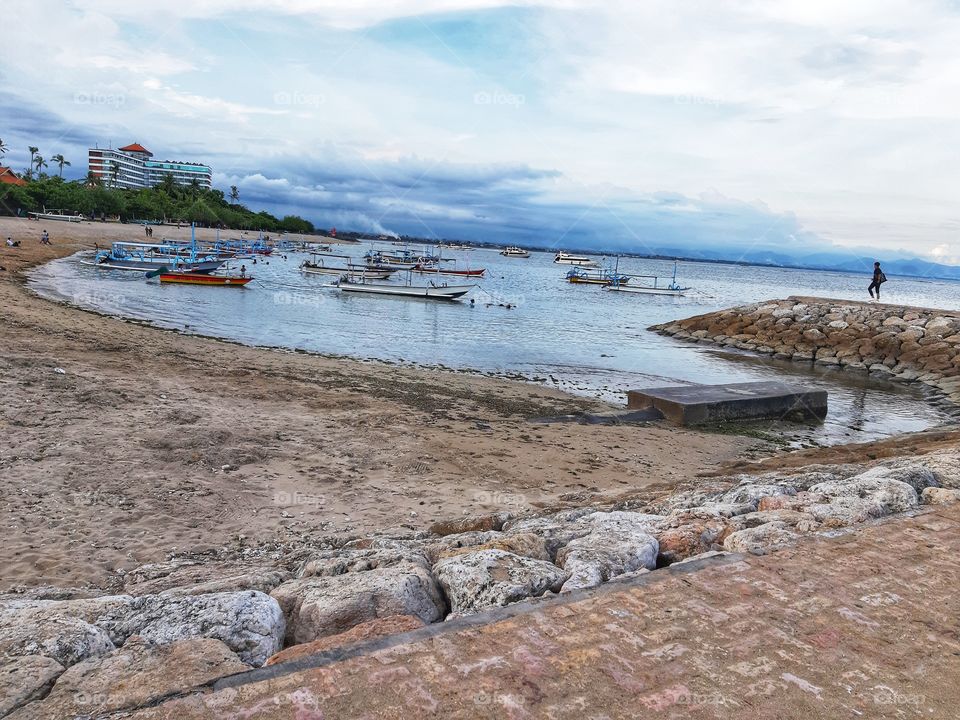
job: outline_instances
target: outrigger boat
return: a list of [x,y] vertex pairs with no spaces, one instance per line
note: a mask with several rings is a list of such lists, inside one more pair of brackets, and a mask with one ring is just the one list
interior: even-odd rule
[[566,264],[591,267],[596,267],[597,263],[591,258],[584,256],[576,255],[560,251],[555,256],[553,262],[560,264]]
[[642,294],[666,296],[683,296],[690,288],[681,286],[676,282],[677,268],[676,261],[671,281],[667,285],[662,285],[660,276],[652,275],[630,275],[631,279],[636,278],[650,280],[652,284],[626,286],[625,283],[613,282],[603,287],[604,290]]
[[194,284],[192,285],[219,286],[242,287],[255,279],[251,276],[238,276],[207,274],[192,272],[160,272],[159,277],[160,283]]
[[527,258],[531,257],[528,251],[516,246],[509,246],[500,251],[499,255],[510,257]]
[[594,271],[585,270],[581,267],[574,267],[565,276],[569,283],[584,284],[609,285],[615,281],[620,285],[626,285],[629,281],[629,276],[612,273],[606,269],[601,269]]
[[342,292],[347,292],[412,297],[436,300],[456,300],[469,292],[476,285],[449,285],[445,283],[438,285],[431,282],[428,286],[397,285],[393,284],[357,282],[348,276],[344,276],[335,284]]
[[485,273],[485,268],[473,269],[442,269],[438,267],[431,267],[418,264],[411,269],[411,271],[419,274],[434,275],[459,276],[464,277],[483,277]]
[[174,270],[209,273],[220,267],[227,260],[213,255],[201,255],[191,248],[160,244],[121,242],[114,242],[109,250],[99,250],[92,261],[81,261],[82,263],[104,269],[131,271],[152,271],[165,266]]
[[53,211],[48,211],[44,208],[43,212],[27,212],[28,218],[32,216],[36,220],[64,221],[71,222],[80,222],[86,219],[83,215],[78,212],[71,214],[66,214],[59,210]]
[[[367,279],[387,280],[396,271],[392,270],[381,270],[363,265],[358,266],[354,265],[346,267],[326,266],[323,260],[313,255],[311,260],[304,261],[299,268],[303,273],[312,274],[342,276],[346,274],[351,275],[358,275]],[[349,259],[351,256],[341,255],[329,255],[329,256]]]

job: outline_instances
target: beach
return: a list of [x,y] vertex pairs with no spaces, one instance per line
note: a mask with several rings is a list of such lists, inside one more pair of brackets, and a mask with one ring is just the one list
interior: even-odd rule
[[[657,426],[606,426],[529,421],[534,418],[612,409],[610,405],[539,386],[481,376],[251,347],[169,331],[88,312],[39,298],[24,286],[24,271],[43,262],[122,239],[138,240],[144,231],[138,226],[97,223],[46,223],[0,218],[0,237],[13,236],[22,247],[0,249],[0,338],[0,380],[4,401],[0,419],[0,475],[5,501],[1,509],[8,551],[0,584],[3,589],[44,585],[108,588],[119,583],[124,570],[177,555],[201,557],[388,530],[421,531],[436,521],[493,510],[522,511],[680,483],[729,463],[769,454],[770,444],[755,438]],[[163,236],[189,238],[190,229],[164,227]],[[49,231],[53,245],[39,245],[41,230]],[[199,230],[199,237],[213,238],[214,230]]]

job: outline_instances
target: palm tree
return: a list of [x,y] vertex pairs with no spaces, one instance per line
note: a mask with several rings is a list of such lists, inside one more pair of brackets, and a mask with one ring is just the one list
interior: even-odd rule
[[3,141],[1,137],[0,139],[0,158],[2,158],[5,154],[8,149],[8,147]]
[[59,166],[59,175],[62,179],[64,165],[65,166],[71,166],[71,163],[65,159],[63,155],[58,153],[50,159]]
[[34,164],[34,156],[38,151],[38,147],[34,146],[27,146],[30,153],[30,164],[28,172],[29,178],[32,179],[32,168]]
[[111,172],[112,186],[116,188],[120,171],[120,166],[118,162],[114,161],[112,163]]
[[195,178],[191,180],[189,185],[192,197],[196,197],[200,190],[200,185],[198,180]]
[[86,178],[86,185],[89,187],[98,187],[102,185],[100,176],[92,171],[88,171]]
[[37,169],[38,178],[40,176],[42,168],[49,166],[44,158],[37,154],[33,162]]
[[236,185],[231,185],[230,188],[229,196],[232,202],[235,204],[239,201],[239,191]]

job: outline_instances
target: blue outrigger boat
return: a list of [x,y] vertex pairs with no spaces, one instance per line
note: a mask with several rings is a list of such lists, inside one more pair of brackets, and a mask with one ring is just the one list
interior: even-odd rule
[[81,261],[85,264],[104,269],[147,272],[165,267],[172,271],[206,273],[213,272],[228,260],[217,255],[199,251],[193,231],[190,245],[179,245],[164,243],[114,242],[109,250],[101,250],[96,253],[92,261]]

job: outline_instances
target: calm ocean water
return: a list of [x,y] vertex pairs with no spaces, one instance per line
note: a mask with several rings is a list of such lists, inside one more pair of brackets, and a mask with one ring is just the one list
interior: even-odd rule
[[[258,262],[244,261],[257,280],[242,290],[156,284],[135,273],[105,271],[80,264],[78,256],[55,261],[34,271],[30,283],[36,292],[87,308],[250,344],[295,348],[324,353],[525,376],[534,381],[572,392],[624,403],[626,389],[669,384],[733,382],[785,378],[830,391],[831,410],[825,426],[800,433],[807,440],[830,443],[879,437],[895,432],[921,429],[949,420],[947,409],[931,403],[923,391],[836,370],[818,370],[788,362],[777,362],[665,338],[647,330],[650,325],[745,303],[799,294],[864,300],[869,275],[698,263],[679,263],[678,281],[694,290],[684,299],[610,293],[595,286],[571,285],[563,279],[569,267],[552,263],[552,254],[534,252],[530,259],[504,258],[491,249],[443,252],[461,267],[485,267],[488,274],[466,300],[454,303],[345,294],[330,286],[332,277],[301,274],[297,267],[308,254],[290,253]],[[884,287],[884,301],[960,310],[960,283],[892,277]],[[620,258],[620,272],[671,276],[673,262]],[[352,248],[358,259],[370,246]],[[449,278],[452,285],[471,280]],[[414,275],[414,285],[426,281]]]

